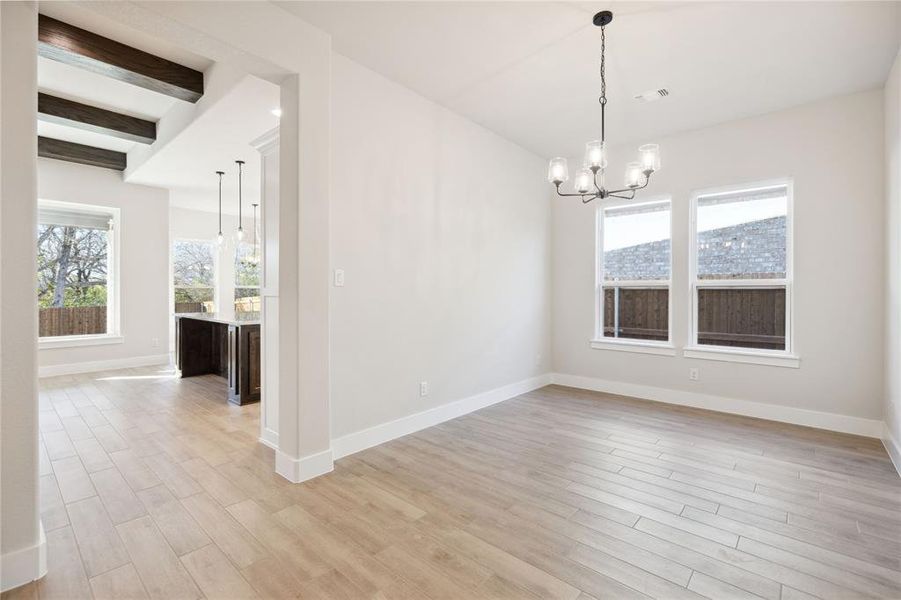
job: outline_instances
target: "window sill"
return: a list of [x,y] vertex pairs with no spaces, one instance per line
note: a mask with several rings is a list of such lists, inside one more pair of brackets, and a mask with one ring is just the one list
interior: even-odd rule
[[763,365],[800,369],[800,356],[783,352],[744,350],[721,347],[690,346],[683,349],[683,357],[709,360]]
[[590,346],[594,349],[619,351],[648,354],[670,356],[675,356],[675,347],[671,344],[667,342],[658,342],[639,340],[630,340],[611,338],[605,339],[595,339],[590,342]]
[[44,349],[72,347],[117,344],[124,343],[124,337],[116,335],[86,335],[84,336],[63,336],[39,338],[38,343],[38,349]]

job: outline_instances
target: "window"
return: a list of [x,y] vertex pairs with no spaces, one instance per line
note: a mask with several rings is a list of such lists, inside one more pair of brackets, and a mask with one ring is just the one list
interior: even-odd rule
[[599,209],[599,238],[598,334],[593,347],[608,348],[610,343],[625,343],[649,346],[669,346],[670,332],[671,224],[670,200],[652,202],[606,205]]
[[216,280],[215,251],[213,243],[209,241],[180,239],[174,241],[172,254],[173,274],[174,313],[215,312],[215,284]]
[[690,342],[696,350],[713,350],[740,354],[791,355],[791,186],[787,181],[768,185],[750,186],[740,189],[728,189],[698,194],[692,200],[691,273],[692,324]]
[[117,290],[115,286],[118,210],[63,202],[39,201],[37,247],[37,300],[39,316],[39,338],[61,342],[108,338],[118,335]]
[[236,246],[234,307],[236,313],[259,313],[261,309],[260,282],[260,271],[259,250],[257,245],[247,242],[240,242]]

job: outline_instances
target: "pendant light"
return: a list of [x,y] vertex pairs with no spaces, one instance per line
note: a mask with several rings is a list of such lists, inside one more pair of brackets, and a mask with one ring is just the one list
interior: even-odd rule
[[246,161],[240,160],[235,160],[238,167],[238,226],[236,235],[238,242],[243,241],[244,234],[242,220],[242,168]]
[[222,231],[222,178],[225,172],[221,171],[215,171],[219,178],[219,204],[218,221],[219,225],[217,237],[217,243],[221,246],[223,243],[224,239]]
[[620,189],[606,189],[605,184],[605,172],[607,165],[607,149],[605,136],[606,78],[605,64],[606,42],[605,28],[614,19],[611,11],[602,11],[593,16],[593,25],[600,27],[600,128],[600,140],[589,141],[586,146],[583,168],[578,171],[574,180],[574,193],[565,193],[560,191],[561,184],[569,179],[567,160],[559,156],[550,160],[547,180],[555,186],[557,194],[561,196],[579,196],[584,204],[593,200],[611,197],[626,199],[634,198],[637,190],[647,187],[651,176],[660,168],[659,146],[655,144],[646,144],[639,147],[639,162],[629,162],[626,167],[624,187]]
[[252,203],[253,211],[253,229],[252,236],[253,254],[252,261],[255,265],[259,261],[257,241],[257,209],[259,205],[258,203]]

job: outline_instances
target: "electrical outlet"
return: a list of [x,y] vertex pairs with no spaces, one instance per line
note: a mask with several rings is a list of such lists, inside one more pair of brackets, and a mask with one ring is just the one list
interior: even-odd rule
[[345,273],[343,269],[335,269],[334,274],[334,287],[343,287],[345,284]]
[[699,373],[699,368],[690,368],[689,371],[689,379],[692,381],[698,381],[700,376]]
[[160,344],[160,342],[159,338],[152,338],[151,342],[153,348],[158,348]]
[[424,397],[428,395],[428,383],[427,381],[423,381],[421,382],[420,383],[420,397]]

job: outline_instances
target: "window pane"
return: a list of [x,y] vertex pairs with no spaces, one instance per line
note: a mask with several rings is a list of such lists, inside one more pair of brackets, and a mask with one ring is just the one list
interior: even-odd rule
[[105,334],[107,330],[107,297],[108,229],[89,226],[80,226],[42,222],[38,227],[37,253],[38,257],[37,296],[39,311],[39,337],[78,335]]
[[604,281],[647,280],[668,280],[670,276],[670,202],[654,203],[604,209],[603,237],[604,253]]
[[669,321],[668,310],[669,306],[668,287],[640,288],[605,287],[604,286],[604,306],[603,337],[667,341],[669,337],[668,333]]
[[174,305],[175,313],[206,312],[211,312],[215,311],[214,300],[215,276],[215,250],[212,242],[193,240],[176,240],[173,244],[173,265]]
[[698,344],[780,350],[785,350],[786,320],[786,291],[784,287],[772,288],[698,288]]
[[260,285],[260,274],[259,255],[257,247],[251,243],[243,242],[238,244],[236,249],[235,270],[235,285],[242,287],[251,287]]
[[236,313],[259,313],[261,309],[260,287],[235,287],[235,297],[234,308]]
[[786,242],[787,188],[782,186],[763,189],[714,195],[699,198],[697,210],[697,274],[699,279],[781,279],[786,277]]
[[235,284],[234,307],[235,312],[243,314],[259,313],[261,309],[260,287],[260,272],[259,249],[254,243],[242,242],[236,247],[235,270]]

